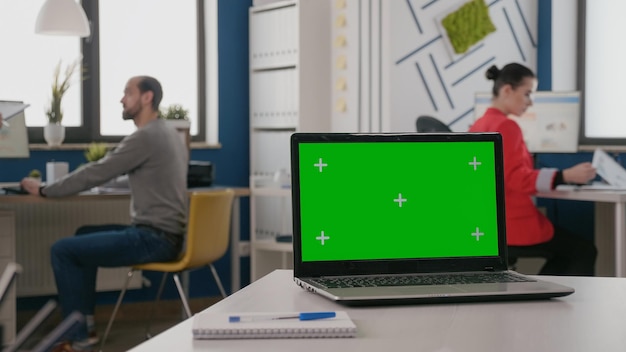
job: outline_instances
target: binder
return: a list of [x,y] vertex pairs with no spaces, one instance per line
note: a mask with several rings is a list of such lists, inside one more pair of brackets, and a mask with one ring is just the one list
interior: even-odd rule
[[278,312],[230,313],[205,311],[195,315],[193,319],[193,333],[194,339],[269,339],[292,338],[339,338],[356,337],[357,327],[345,311],[338,311],[334,318],[311,320],[285,319],[268,319],[233,323],[229,321],[229,317],[243,315],[250,317],[285,316],[299,315],[297,312]]

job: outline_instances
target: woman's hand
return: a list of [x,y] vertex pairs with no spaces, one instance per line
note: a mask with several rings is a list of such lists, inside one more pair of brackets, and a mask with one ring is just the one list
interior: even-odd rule
[[563,170],[563,179],[565,183],[579,184],[586,184],[596,176],[596,170],[590,162],[585,162],[576,165],[570,168]]

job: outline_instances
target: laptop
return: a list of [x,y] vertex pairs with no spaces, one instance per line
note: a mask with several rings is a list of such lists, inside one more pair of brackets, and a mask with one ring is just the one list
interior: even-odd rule
[[294,281],[305,289],[346,305],[358,305],[540,299],[563,296],[573,293],[574,289],[544,280],[528,277],[508,270],[505,223],[502,139],[499,133],[368,134],[320,133],[296,133],[291,136],[292,197],[294,250]]
[[5,187],[2,187],[2,189],[6,195],[29,195],[29,192],[24,189],[20,186],[9,186]]

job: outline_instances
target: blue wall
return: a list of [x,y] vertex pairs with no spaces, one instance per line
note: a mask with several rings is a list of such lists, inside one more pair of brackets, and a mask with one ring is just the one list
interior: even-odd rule
[[[218,149],[192,150],[191,159],[210,161],[214,164],[216,172],[216,184],[248,187],[249,180],[249,100],[248,77],[249,70],[248,59],[248,10],[252,3],[251,0],[218,1],[219,91],[219,138],[222,148]],[[2,160],[0,170],[0,182],[15,182],[27,175],[31,169],[41,169],[45,180],[45,163],[51,160],[66,161],[70,163],[70,170],[85,162],[83,151],[32,151],[29,159]],[[202,269],[191,273],[191,297],[206,296],[218,296],[219,292],[208,269]],[[143,273],[154,285],[150,288],[129,291],[127,300],[153,300],[160,278],[160,273]],[[216,267],[226,289],[230,292],[230,253],[216,263]],[[243,239],[249,239],[249,203],[247,198],[242,198],[241,229]],[[38,309],[48,297],[18,299],[18,309]],[[242,285],[249,283],[249,260],[242,259]],[[112,303],[117,297],[117,292],[99,294],[98,301],[102,303]],[[164,298],[176,298],[177,294],[170,280],[164,294]]]
[[[573,233],[592,240],[594,225],[594,202],[571,201],[538,199],[536,204],[546,208],[548,217],[557,226],[563,227]],[[552,84],[552,10],[552,0],[542,0],[538,1],[539,18],[539,38],[537,46],[537,68],[538,90],[552,90]],[[583,161],[591,161],[592,153],[578,153],[564,154],[547,153],[535,155],[536,167],[555,167],[561,169],[567,168]]]
[[538,31],[537,54],[537,66],[538,90],[551,90],[551,63],[552,57],[551,53],[552,47],[551,28],[552,6],[552,0],[543,0],[538,2]]

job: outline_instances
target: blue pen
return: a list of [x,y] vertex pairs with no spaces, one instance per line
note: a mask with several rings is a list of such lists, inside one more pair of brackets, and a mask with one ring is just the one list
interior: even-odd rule
[[291,315],[247,315],[229,316],[229,323],[246,322],[259,321],[274,320],[295,319],[299,319],[300,321],[315,320],[333,318],[336,316],[336,312],[304,312]]

